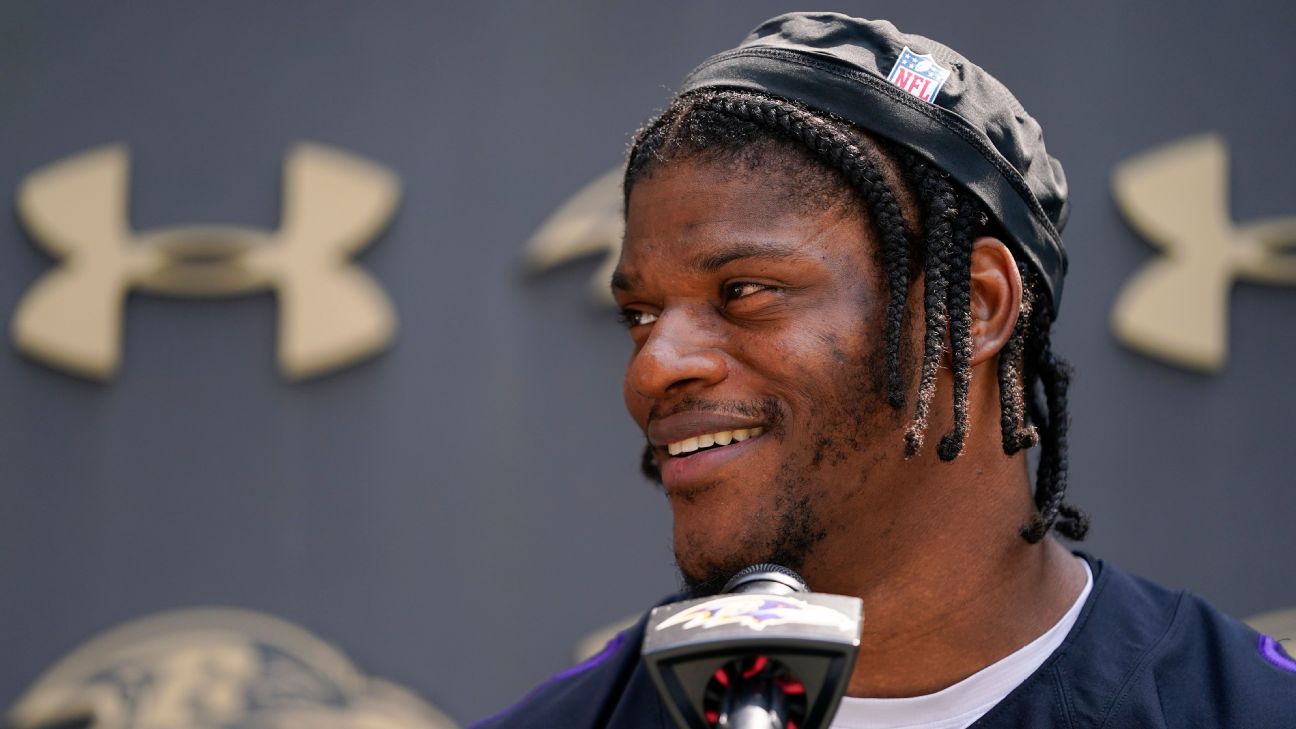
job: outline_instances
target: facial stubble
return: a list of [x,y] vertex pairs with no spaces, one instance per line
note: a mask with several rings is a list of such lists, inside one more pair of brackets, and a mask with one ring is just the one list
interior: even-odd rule
[[[772,498],[750,518],[754,524],[772,524],[772,529],[755,529],[741,536],[742,545],[726,554],[697,560],[695,556],[706,549],[703,539],[691,534],[676,542],[675,557],[685,591],[696,597],[718,594],[733,575],[751,564],[774,563],[800,572],[816,546],[830,536],[820,512],[825,500],[824,489],[857,488],[860,482],[829,484],[817,483],[815,478],[827,465],[836,465],[848,459],[868,439],[887,435],[873,430],[885,421],[888,432],[896,427],[898,413],[886,404],[887,383],[885,357],[882,346],[874,346],[850,368],[835,335],[824,336],[834,361],[845,366],[832,397],[815,400],[820,403],[833,403],[827,417],[813,435],[809,458],[799,463],[786,458],[777,468]],[[788,426],[777,403],[772,404],[781,414],[765,436],[786,440]],[[694,554],[695,560],[681,560],[682,554]],[[687,569],[682,565],[696,563],[695,569]]]

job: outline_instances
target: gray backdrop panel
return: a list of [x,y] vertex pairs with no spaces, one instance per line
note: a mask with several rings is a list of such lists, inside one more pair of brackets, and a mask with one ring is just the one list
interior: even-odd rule
[[[621,408],[619,379],[629,345],[608,311],[592,308],[584,290],[592,260],[529,281],[518,274],[519,246],[554,208],[621,158],[630,133],[698,60],[735,42],[785,3],[674,2],[647,3],[34,3],[7,3],[0,13],[0,191],[11,191],[32,170],[94,145],[125,140],[133,152],[131,219],[139,229],[200,222],[276,225],[282,154],[299,138],[337,145],[396,169],[407,194],[393,225],[361,261],[391,292],[403,324],[396,348],[378,359],[310,384],[286,385],[273,372],[274,302],[271,296],[200,302],[131,297],[122,376],[110,387],[85,383],[0,352],[0,460],[5,480],[0,532],[0,705],[8,705],[41,670],[101,629],[162,609],[202,603],[270,611],[333,640],[367,672],[405,683],[463,722],[499,708],[569,661],[573,644],[590,629],[638,610],[675,587],[664,501],[635,474],[640,438]],[[1290,4],[997,2],[837,3],[851,14],[891,17],[901,28],[942,39],[1001,77],[1040,120],[1072,183],[1071,265],[1059,347],[1076,364],[1071,490],[1095,519],[1087,549],[1171,585],[1194,588],[1236,616],[1296,604],[1296,497],[1290,466],[1296,291],[1241,285],[1233,298],[1230,368],[1217,378],[1182,373],[1119,348],[1106,324],[1116,290],[1153,252],[1124,225],[1109,199],[1108,176],[1116,161],[1192,132],[1219,130],[1233,147],[1233,209],[1239,220],[1296,212],[1292,28],[1296,12]],[[51,265],[8,215],[0,227],[0,311],[7,318],[28,286]]]

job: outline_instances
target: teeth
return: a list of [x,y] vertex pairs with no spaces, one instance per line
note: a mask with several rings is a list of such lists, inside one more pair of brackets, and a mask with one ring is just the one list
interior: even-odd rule
[[734,442],[741,442],[747,439],[761,435],[764,430],[762,426],[748,429],[738,429],[731,431],[724,431],[687,438],[667,445],[669,454],[673,456],[694,452],[700,449],[715,446],[726,446]]

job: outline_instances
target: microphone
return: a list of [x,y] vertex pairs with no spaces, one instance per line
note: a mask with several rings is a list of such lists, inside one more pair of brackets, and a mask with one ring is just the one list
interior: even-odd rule
[[725,586],[723,595],[682,601],[655,608],[650,615],[642,650],[643,660],[667,708],[680,729],[826,729],[836,712],[857,656],[863,605],[858,598],[810,592],[804,580],[791,569],[773,564],[757,564],[739,571]]

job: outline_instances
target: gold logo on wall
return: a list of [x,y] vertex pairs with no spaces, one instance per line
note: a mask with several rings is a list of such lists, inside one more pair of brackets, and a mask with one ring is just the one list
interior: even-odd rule
[[1131,277],[1116,300],[1111,319],[1115,336],[1128,346],[1148,356],[1189,369],[1210,372],[1222,370],[1227,358],[1229,292],[1235,280],[1280,285],[1296,285],[1296,257],[1281,255],[1282,249],[1296,245],[1296,217],[1277,218],[1240,225],[1234,223],[1229,210],[1227,149],[1223,139],[1213,134],[1180,140],[1120,164],[1113,175],[1113,190],[1116,202],[1133,228],[1163,253]]
[[537,273],[545,271],[568,261],[595,254],[604,254],[603,262],[590,281],[590,291],[598,301],[610,305],[613,301],[608,282],[619,258],[624,229],[622,191],[623,167],[619,167],[604,174],[579,191],[548,218],[525,244],[523,258],[528,268]]
[[93,149],[34,172],[23,181],[16,200],[19,218],[36,243],[61,263],[37,281],[25,295],[12,319],[12,338],[19,351],[59,369],[93,379],[110,380],[119,369],[126,294],[132,291],[183,297],[221,297],[273,290],[279,301],[277,359],[280,371],[294,381],[329,372],[372,356],[386,348],[395,335],[396,321],[393,307],[379,284],[348,259],[371,242],[392,218],[401,193],[395,174],[367,160],[317,144],[298,144],[286,158],[283,176],[283,211],[276,231],[233,226],[204,225],[135,232],[128,222],[129,154],[124,144]]
[[9,712],[6,727],[25,729],[82,724],[87,729],[456,729],[453,722],[411,692],[395,684],[364,676],[335,648],[294,625],[263,614],[233,609],[195,609],[169,612],[137,620],[107,632],[75,650],[38,679]]

